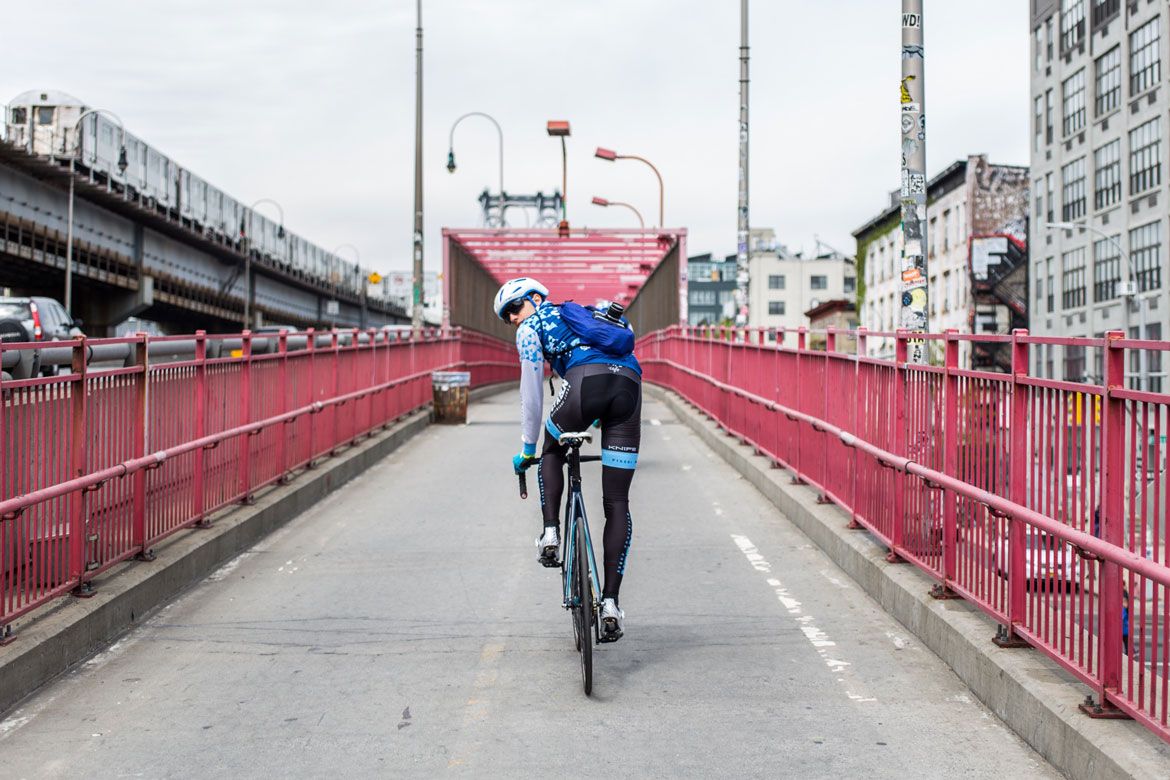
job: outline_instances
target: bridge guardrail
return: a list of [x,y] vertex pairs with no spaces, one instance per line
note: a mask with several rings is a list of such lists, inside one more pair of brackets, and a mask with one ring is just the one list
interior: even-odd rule
[[[431,400],[431,371],[470,367],[475,386],[514,379],[519,372],[514,347],[478,334],[428,328],[418,339],[396,340],[378,331],[216,336],[135,337],[58,342],[72,356],[68,374],[0,381],[0,638],[9,634],[11,621],[65,594],[84,595],[91,580],[119,562],[150,554],[151,547],[169,535],[206,521],[210,514],[230,504],[248,501],[255,492],[425,405]],[[90,359],[123,354],[131,352],[121,367],[90,372]],[[0,345],[0,362],[12,352],[43,350],[42,344]],[[156,352],[173,358],[181,346],[186,358],[156,365],[149,357]]]
[[[1097,340],[1032,337],[1022,330],[1010,336],[926,335],[942,347],[943,365],[913,365],[905,361],[910,333],[824,332],[821,350],[808,349],[808,330],[798,329],[796,349],[769,343],[776,330],[675,327],[641,338],[638,353],[648,380],[676,390],[721,426],[819,491],[890,548],[890,561],[910,561],[937,580],[936,597],[964,597],[1001,624],[997,644],[1035,646],[1093,689],[1098,698],[1081,706],[1090,716],[1132,716],[1167,741],[1170,679],[1170,541],[1167,537],[1166,431],[1170,424],[1170,394],[1125,388],[1126,358],[1142,349],[1160,355],[1170,343],[1125,339],[1119,331]],[[1105,382],[1099,386],[1030,376],[1029,349],[1038,346],[1100,353]],[[963,341],[1005,345],[1013,352],[1010,375],[958,368],[959,346]],[[866,341],[877,337],[895,345],[895,360],[869,358]],[[856,341],[855,355],[835,351],[845,335]]]

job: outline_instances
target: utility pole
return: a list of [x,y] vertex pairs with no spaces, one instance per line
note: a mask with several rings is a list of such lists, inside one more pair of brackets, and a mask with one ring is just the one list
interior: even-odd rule
[[738,182],[736,299],[737,311],[735,321],[737,325],[747,325],[749,313],[749,178],[749,77],[748,0],[741,0],[740,87],[739,138],[739,177]]
[[[901,121],[901,219],[903,239],[901,328],[911,332],[924,333],[928,328],[927,217],[927,196],[924,89],[923,0],[902,0],[902,42],[901,55],[902,73],[900,95]],[[908,342],[907,360],[912,363],[926,363],[927,359],[924,339],[913,339]]]
[[421,0],[416,0],[417,23],[416,32],[416,128],[414,208],[413,259],[413,294],[412,327],[416,337],[422,326],[423,300],[423,199],[422,172],[422,75],[423,59],[421,13]]

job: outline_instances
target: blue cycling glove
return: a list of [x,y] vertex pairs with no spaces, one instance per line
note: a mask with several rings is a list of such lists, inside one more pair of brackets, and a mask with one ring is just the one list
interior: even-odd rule
[[524,443],[522,451],[516,455],[513,456],[512,461],[513,468],[515,473],[519,474],[523,473],[525,465],[535,459],[535,444]]

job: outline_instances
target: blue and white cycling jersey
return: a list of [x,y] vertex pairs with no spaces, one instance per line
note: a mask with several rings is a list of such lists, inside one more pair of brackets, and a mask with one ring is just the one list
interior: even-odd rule
[[517,328],[516,343],[521,363],[522,440],[527,450],[535,446],[543,418],[543,395],[541,389],[544,361],[548,360],[554,372],[563,378],[570,368],[585,364],[610,364],[629,368],[641,375],[640,366],[633,354],[618,358],[603,353],[583,343],[562,319],[559,306],[544,300],[533,314],[524,320]]

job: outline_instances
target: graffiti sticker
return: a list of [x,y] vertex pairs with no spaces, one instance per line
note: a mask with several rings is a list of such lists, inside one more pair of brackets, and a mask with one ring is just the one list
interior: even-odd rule
[[902,59],[911,59],[915,58],[922,59],[924,58],[924,50],[922,45],[909,45],[902,48]]
[[916,79],[914,75],[909,75],[901,79],[901,104],[909,104],[913,102],[913,99],[908,88],[908,82]]

